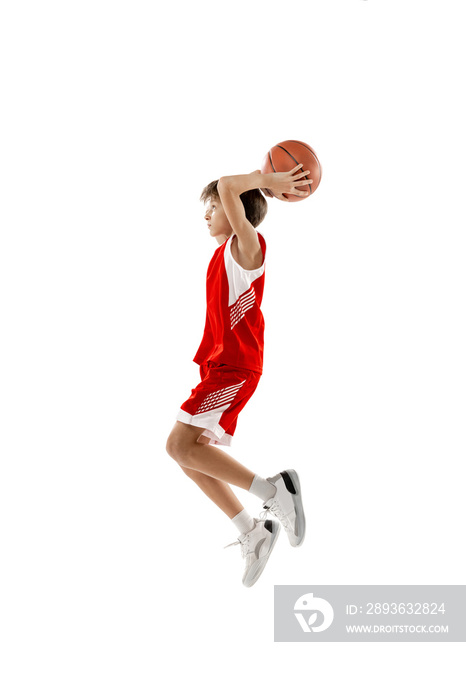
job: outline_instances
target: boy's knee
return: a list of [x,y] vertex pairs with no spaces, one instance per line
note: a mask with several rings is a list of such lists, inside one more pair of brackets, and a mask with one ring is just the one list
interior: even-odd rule
[[169,455],[181,466],[185,466],[189,467],[191,459],[198,451],[200,446],[210,442],[210,440],[202,435],[203,429],[195,427],[178,422],[171,431],[166,444],[166,449]]
[[173,430],[168,437],[166,445],[166,450],[169,455],[177,462],[181,451],[180,445],[180,441]]
[[183,466],[183,462],[186,460],[187,450],[184,444],[176,435],[170,434],[167,441],[166,448],[169,455],[177,462],[179,466],[186,475],[192,478],[194,473],[192,469]]
[[168,453],[180,466],[186,459],[188,457],[191,445],[185,434],[176,426],[175,426],[168,437],[166,445],[166,449]]

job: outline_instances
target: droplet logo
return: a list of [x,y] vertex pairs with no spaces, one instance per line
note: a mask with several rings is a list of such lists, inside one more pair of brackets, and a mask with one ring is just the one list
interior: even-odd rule
[[[334,617],[334,612],[332,607],[328,601],[322,598],[314,597],[313,592],[302,595],[294,604],[295,616],[304,632],[308,633],[313,632],[321,632],[327,629],[332,624]],[[318,618],[318,612],[322,613],[323,617],[322,624],[314,625]],[[303,615],[303,611],[310,613],[308,619]]]

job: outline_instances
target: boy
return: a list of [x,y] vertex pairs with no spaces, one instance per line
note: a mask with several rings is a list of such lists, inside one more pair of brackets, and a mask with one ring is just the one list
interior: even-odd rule
[[[256,171],[249,174],[223,177],[204,188],[200,200],[207,204],[205,218],[211,235],[219,246],[213,256],[207,272],[207,312],[203,339],[194,359],[200,366],[201,382],[182,405],[175,425],[168,439],[167,451],[183,470],[232,521],[239,531],[238,541],[245,562],[243,585],[250,587],[257,581],[265,566],[279,534],[280,523],[266,518],[267,511],[273,513],[284,527],[292,546],[300,546],[305,535],[305,519],[298,476],[294,470],[288,470],[265,479],[256,474],[213,445],[229,445],[235,430],[238,414],[253,394],[262,372],[264,322],[260,306],[263,292],[266,244],[256,229],[267,213],[267,204],[260,190],[285,201],[283,194],[308,195],[297,186],[313,182],[304,178],[310,171],[299,172],[301,164],[290,171],[267,174]],[[266,513],[257,519],[250,516],[231,489],[229,484],[246,490],[262,499]]]

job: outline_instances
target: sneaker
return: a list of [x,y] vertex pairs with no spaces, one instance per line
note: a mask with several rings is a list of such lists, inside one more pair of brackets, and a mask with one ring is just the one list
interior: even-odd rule
[[248,532],[239,536],[238,540],[227,547],[240,544],[242,556],[245,560],[245,567],[242,582],[247,587],[254,585],[262,573],[279,535],[280,525],[275,521],[254,518],[255,524],[254,528]]
[[294,547],[300,546],[303,541],[305,533],[305,518],[301,495],[301,491],[299,479],[296,471],[290,469],[282,472],[273,477],[267,478],[267,481],[276,487],[276,491],[275,495],[263,504],[263,507],[274,514],[280,521],[287,533],[290,544]]

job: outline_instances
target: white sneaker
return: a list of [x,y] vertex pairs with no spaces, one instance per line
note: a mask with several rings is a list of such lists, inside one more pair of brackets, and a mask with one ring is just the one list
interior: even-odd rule
[[262,573],[275,544],[279,534],[280,526],[277,522],[270,519],[263,520],[254,518],[255,525],[253,529],[246,533],[239,536],[238,540],[227,547],[240,544],[242,557],[245,559],[245,567],[242,582],[247,587],[254,585]]
[[296,471],[290,469],[282,472],[273,477],[267,478],[267,481],[276,487],[276,492],[274,496],[263,504],[263,507],[271,512],[279,519],[287,533],[290,544],[294,547],[300,546],[303,541],[305,533],[305,518],[301,495],[301,491],[299,479]]

